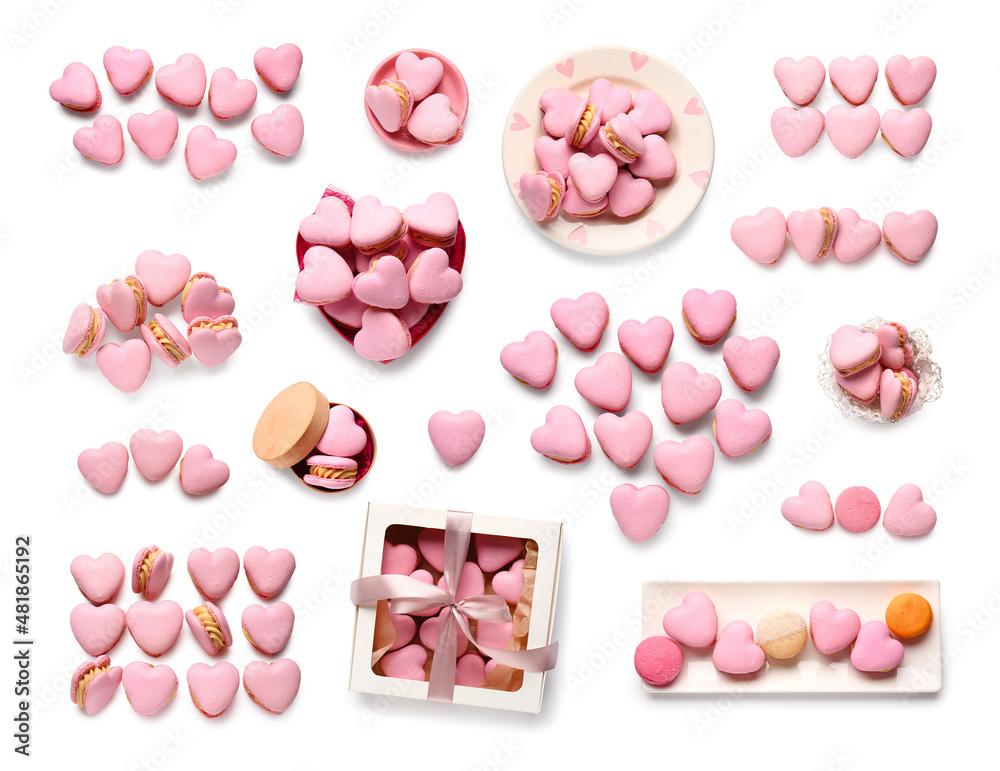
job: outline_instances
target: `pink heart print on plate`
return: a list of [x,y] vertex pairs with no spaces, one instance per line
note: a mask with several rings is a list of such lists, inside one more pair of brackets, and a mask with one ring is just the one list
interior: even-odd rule
[[515,560],[508,571],[499,571],[493,576],[491,584],[494,593],[502,597],[511,605],[517,605],[523,593],[524,579],[523,571],[524,559]]
[[754,640],[752,627],[746,621],[738,620],[726,625],[719,634],[712,655],[713,664],[719,671],[734,675],[746,675],[759,671],[764,665],[766,657],[764,651]]
[[189,669],[186,677],[191,698],[198,710],[207,717],[212,718],[221,716],[229,706],[239,689],[240,681],[239,671],[233,664],[224,661],[211,665],[200,662],[193,664]]
[[83,595],[94,605],[102,605],[113,601],[122,585],[125,574],[125,568],[120,558],[111,553],[105,553],[96,558],[82,555],[73,558],[70,567],[71,575]]
[[206,91],[207,75],[202,59],[193,54],[183,54],[173,64],[161,65],[155,74],[155,85],[161,96],[169,101],[187,108],[196,108],[201,102]]
[[810,610],[809,619],[809,629],[812,640],[819,652],[825,655],[832,655],[846,648],[854,642],[861,628],[860,618],[856,612],[847,608],[838,610],[831,602],[823,600],[815,603]]
[[895,98],[904,106],[916,104],[925,97],[933,85],[937,73],[936,66],[933,60],[925,56],[921,56],[910,59],[902,55],[895,55],[889,59],[885,66],[885,77]]
[[930,114],[921,108],[915,108],[905,112],[894,109],[886,111],[881,117],[881,130],[883,139],[895,153],[903,157],[913,157],[922,151],[930,135],[932,128],[932,120]]
[[207,446],[199,444],[188,448],[180,463],[180,480],[182,489],[187,493],[193,495],[202,495],[213,491],[224,485],[228,481],[230,474],[229,466],[222,461],[214,458],[212,452]]
[[656,374],[662,369],[669,354],[674,337],[674,330],[669,320],[660,316],[655,316],[644,322],[632,319],[623,322],[619,327],[617,333],[620,347],[625,356],[642,371],[648,374]]
[[657,444],[653,454],[654,464],[659,474],[670,487],[686,495],[694,495],[699,494],[710,477],[714,464],[715,451],[713,444],[706,436],[696,435],[680,442],[667,440]]
[[135,267],[137,276],[143,285],[148,302],[154,306],[161,307],[181,293],[189,280],[191,273],[191,266],[189,261],[184,255],[177,253],[166,255],[156,250],[146,250],[137,257]]
[[422,681],[426,679],[426,674],[424,669],[427,659],[427,650],[422,645],[414,644],[387,653],[378,661],[384,676],[409,680]]
[[51,83],[49,90],[49,94],[52,99],[67,108],[75,112],[94,112],[101,106],[102,100],[101,94],[96,78],[91,70],[84,64],[80,62],[72,62],[64,68],[63,75]]
[[217,119],[226,120],[242,114],[249,110],[255,103],[257,95],[256,86],[252,80],[238,78],[235,72],[226,66],[216,70],[211,77],[208,94],[210,110]]
[[297,664],[292,659],[284,658],[273,662],[253,661],[246,666],[243,675],[244,688],[253,702],[272,714],[281,714],[290,707],[298,692],[301,680],[301,672]]
[[635,467],[646,453],[652,437],[652,423],[646,415],[638,411],[633,411],[621,416],[610,413],[604,413],[597,418],[594,425],[594,434],[605,455],[620,468],[627,469]]
[[588,102],[601,108],[602,114],[608,116],[614,116],[620,113],[628,113],[633,105],[633,96],[628,89],[614,86],[612,82],[605,78],[598,78],[591,83],[588,96]]
[[74,133],[73,142],[74,146],[84,157],[105,165],[116,165],[121,161],[124,155],[124,142],[121,124],[116,117],[109,115],[102,115],[96,118],[92,126],[80,128]]
[[936,217],[930,211],[922,210],[908,215],[898,211],[891,212],[883,219],[882,232],[889,251],[903,261],[912,264],[919,262],[929,251],[936,239],[938,224]]
[[825,123],[823,113],[811,107],[797,109],[785,106],[777,109],[772,115],[770,123],[773,136],[779,147],[786,156],[793,158],[801,157],[815,146],[823,132]]
[[259,48],[254,56],[254,67],[262,81],[271,89],[279,94],[291,89],[299,76],[303,60],[302,52],[298,46],[287,42],[275,49],[267,47]]
[[519,113],[514,113],[514,122],[510,124],[509,128],[513,131],[521,131],[530,128],[531,124]]
[[844,105],[836,105],[827,111],[825,121],[826,130],[831,142],[838,151],[847,158],[855,159],[868,149],[879,133],[880,119],[878,111],[870,105],[862,105],[855,107]]
[[892,637],[888,628],[884,622],[872,620],[865,623],[859,631],[850,657],[852,665],[861,672],[887,672],[897,668],[903,659],[905,650],[903,644]]
[[557,345],[545,331],[536,330],[527,334],[523,341],[509,343],[501,350],[500,361],[504,369],[516,379],[535,389],[544,389],[550,386],[555,376],[558,354]]
[[716,408],[713,428],[720,451],[729,458],[739,458],[756,450],[770,438],[772,430],[771,422],[767,413],[761,409],[746,409],[742,403],[735,399],[727,399],[720,402]]
[[411,51],[406,51],[398,56],[395,62],[395,69],[396,79],[405,82],[410,91],[411,98],[415,102],[419,102],[432,94],[443,78],[444,70],[442,62],[434,56],[427,56],[422,59]]
[[721,383],[715,376],[707,373],[701,374],[692,366],[684,362],[675,362],[664,369],[661,381],[661,403],[665,413],[672,424],[677,425],[698,419],[713,409],[721,396]]
[[241,622],[244,633],[255,649],[267,655],[276,655],[287,645],[293,631],[295,615],[291,606],[280,600],[267,607],[257,604],[248,605],[242,613]]
[[725,335],[735,322],[737,310],[735,297],[728,290],[720,290],[710,293],[698,288],[687,291],[682,299],[682,313],[686,326],[696,341],[703,345],[713,345]]
[[486,430],[485,421],[479,413],[472,410],[466,410],[456,414],[443,410],[433,413],[428,422],[428,432],[433,446],[444,461],[451,466],[458,466],[464,464],[477,452],[483,441]]
[[362,325],[355,337],[353,343],[356,351],[362,358],[373,361],[392,361],[407,352],[413,343],[407,324],[392,311],[375,308],[370,308],[362,314]]
[[798,61],[785,56],[776,62],[773,69],[774,76],[785,95],[794,103],[802,107],[810,104],[817,96],[826,76],[826,69],[820,60],[814,56],[807,56]]
[[817,531],[828,530],[834,523],[834,511],[830,494],[822,483],[815,481],[807,481],[801,487],[798,495],[784,500],[781,505],[781,513],[784,519],[796,527]]
[[740,389],[747,392],[757,391],[769,381],[780,358],[779,346],[772,338],[764,336],[752,340],[739,336],[734,336],[727,339],[723,347],[723,359],[731,376]]
[[299,301],[311,305],[325,305],[343,299],[352,293],[354,281],[354,275],[350,267],[339,253],[329,247],[317,245],[309,248],[303,256],[302,267],[295,281],[295,294]]
[[891,535],[909,537],[921,536],[930,532],[936,526],[937,516],[934,508],[923,500],[922,492],[918,486],[909,483],[901,486],[893,495],[885,509],[882,521],[884,527]]
[[183,443],[180,435],[171,430],[160,432],[149,429],[140,429],[133,434],[128,445],[137,470],[148,480],[154,482],[164,478],[174,467],[182,455]]
[[610,412],[619,412],[627,407],[631,397],[632,378],[630,368],[625,357],[618,353],[610,352],[601,355],[593,366],[582,368],[577,374],[575,380],[576,390],[589,402],[600,409]]
[[217,176],[230,168],[236,159],[237,151],[235,144],[227,139],[217,138],[214,131],[206,125],[198,125],[191,129],[188,135],[185,147],[185,158],[190,173],[197,181]]
[[759,264],[772,265],[780,258],[786,244],[786,221],[782,212],[774,207],[766,207],[754,215],[744,215],[733,222],[730,233],[732,241],[744,254]]
[[367,434],[363,428],[356,423],[357,419],[352,409],[345,405],[336,405],[331,408],[328,423],[323,435],[317,443],[316,449],[323,454],[339,457],[352,457],[363,451],[367,445],[369,440]]
[[196,548],[190,552],[187,562],[187,571],[197,591],[206,599],[217,600],[225,596],[238,578],[240,567],[239,555],[232,549],[226,546],[210,551],[204,548]]
[[574,59],[570,58],[564,62],[560,62],[555,65],[557,72],[568,78],[572,77],[574,71],[575,65]]
[[232,314],[235,308],[235,300],[228,288],[219,286],[214,277],[207,273],[197,273],[192,276],[182,293],[182,315],[185,321],[189,323],[200,317],[215,319]]
[[97,449],[88,449],[81,452],[78,458],[78,468],[88,483],[100,492],[107,494],[115,493],[121,486],[127,473],[129,455],[125,446],[117,442],[109,442]]
[[161,160],[170,152],[177,138],[179,127],[176,115],[168,109],[159,109],[149,114],[137,113],[130,116],[127,122],[127,129],[132,140],[143,154],[153,160]]
[[104,655],[116,645],[125,629],[125,614],[118,606],[110,603],[98,606],[87,603],[83,603],[73,608],[70,614],[70,624],[73,635],[84,651],[91,656]]
[[530,439],[532,448],[537,452],[560,463],[571,464],[585,461],[590,456],[591,444],[582,420],[572,408],[564,405],[557,405],[548,411],[544,424],[533,431]]
[[665,489],[657,485],[648,485],[638,488],[631,484],[621,484],[611,492],[610,503],[611,511],[623,534],[633,543],[646,542],[655,535],[665,521],[669,511],[670,502],[669,495]]
[[134,661],[123,669],[122,684],[129,702],[135,712],[143,717],[150,717],[163,709],[176,693],[178,682],[175,672],[167,665],[154,666],[140,661]]
[[442,304],[450,301],[459,295],[463,287],[463,279],[459,272],[450,267],[450,257],[445,250],[435,247],[421,252],[407,273],[409,297],[418,302],[430,304]]
[[554,302],[550,310],[550,315],[555,326],[575,347],[584,352],[592,352],[599,344],[609,319],[609,309],[607,303],[601,295],[595,292],[586,292],[576,299],[563,298]]
[[463,128],[458,116],[454,111],[449,97],[442,93],[434,93],[418,103],[407,120],[406,129],[416,139],[426,144],[435,145],[448,145],[456,143],[462,139]]
[[634,71],[638,71],[647,64],[649,59],[648,55],[642,54],[637,51],[632,51],[630,54],[630,62]]
[[254,592],[265,599],[270,599],[279,593],[288,582],[296,567],[295,559],[291,552],[282,548],[270,551],[262,547],[256,546],[247,550],[243,560],[244,570],[251,587]]
[[691,591],[686,594],[679,605],[671,608],[664,615],[662,625],[666,634],[677,643],[693,648],[704,648],[714,644],[718,635],[718,617],[716,607],[708,595],[699,591]]
[[832,336],[829,353],[831,363],[837,371],[844,375],[849,375],[859,371],[878,361],[881,351],[881,347],[878,338],[875,334],[862,331],[854,325],[844,325],[837,329]]
[[126,621],[129,632],[136,644],[143,652],[152,657],[158,657],[171,648],[178,638],[183,625],[184,614],[179,604],[172,600],[163,600],[156,602],[141,600],[131,604],[126,614]]
[[844,57],[837,57],[830,63],[829,70],[831,83],[841,96],[849,103],[856,106],[866,102],[874,87],[878,77],[878,63],[870,56],[862,55],[852,61]]
[[878,247],[882,239],[882,234],[878,224],[872,221],[862,219],[854,209],[844,208],[836,211],[837,228],[833,244],[833,250],[835,258],[842,262],[852,262],[862,258]]
[[282,157],[289,157],[296,154],[300,148],[304,137],[304,122],[300,111],[292,104],[281,104],[270,113],[262,114],[253,119],[251,126],[251,133],[263,147],[275,155]]
[[333,248],[343,248],[350,245],[351,215],[345,202],[339,198],[331,195],[321,199],[317,205],[314,213],[305,217],[300,223],[299,232],[303,239],[310,244],[327,246]]
[[138,390],[146,379],[151,363],[151,353],[147,344],[141,339],[130,339],[119,345],[109,343],[101,346],[96,355],[97,365],[102,374],[119,390],[125,393],[132,393]]
[[153,63],[149,53],[142,49],[129,50],[121,46],[113,46],[106,51],[103,57],[103,64],[109,81],[114,89],[122,96],[127,96],[136,92],[149,78],[153,72]]

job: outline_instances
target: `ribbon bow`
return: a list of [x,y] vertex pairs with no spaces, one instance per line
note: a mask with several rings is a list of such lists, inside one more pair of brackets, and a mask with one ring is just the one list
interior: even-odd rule
[[472,515],[466,512],[448,511],[444,541],[444,589],[403,575],[383,575],[363,577],[352,582],[351,597],[353,604],[358,605],[391,599],[391,613],[411,613],[441,607],[450,611],[443,616],[435,646],[435,652],[429,680],[428,700],[453,702],[455,684],[458,635],[459,631],[483,654],[513,668],[533,672],[547,671],[555,666],[558,644],[554,643],[536,649],[513,651],[488,648],[477,643],[469,626],[469,620],[505,623],[512,619],[505,599],[496,595],[470,596],[457,601],[456,593],[462,568],[467,557],[471,534]]

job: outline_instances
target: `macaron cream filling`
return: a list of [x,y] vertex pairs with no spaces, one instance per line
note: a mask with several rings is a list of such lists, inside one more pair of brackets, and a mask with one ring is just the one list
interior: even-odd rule
[[403,121],[408,116],[410,109],[410,94],[408,88],[403,84],[396,81],[386,83],[385,86],[390,88],[396,92],[400,100],[401,114]]
[[911,398],[911,381],[905,374],[899,373],[894,373],[894,376],[900,381],[901,391],[899,403],[894,412],[892,418],[899,419],[905,414]]
[[342,479],[355,478],[357,473],[357,468],[330,468],[322,466],[315,466],[310,466],[309,473],[311,475],[329,479]]
[[140,594],[146,591],[148,579],[156,556],[162,553],[162,549],[156,548],[148,552],[139,568],[138,581]]
[[571,144],[578,147],[589,130],[596,114],[597,109],[596,105],[588,104],[585,109],[582,115],[574,133]]
[[629,163],[635,160],[638,156],[634,150],[623,143],[614,132],[609,122],[602,129],[607,139],[618,152],[625,156]]
[[219,624],[213,615],[203,604],[194,608],[193,611],[198,620],[205,628],[214,647],[218,651],[225,647],[225,638]]
[[81,356],[87,352],[92,346],[100,327],[100,321],[99,310],[93,308],[92,313],[92,322],[87,335],[74,352],[75,355]]
[[110,663],[102,667],[94,665],[84,673],[77,684],[76,699],[77,705],[84,708],[84,699],[86,690],[90,682],[99,674],[106,672],[110,669]]
[[547,217],[553,217],[557,214],[562,197],[562,191],[561,186],[558,180],[550,176],[549,181],[551,188],[552,187],[549,207],[547,213]]
[[834,212],[826,207],[819,210],[823,217],[826,228],[826,234],[824,242],[817,257],[822,258],[828,254],[832,246],[836,232],[836,216]]
[[153,334],[156,340],[166,352],[179,362],[183,361],[186,357],[177,347],[167,335],[161,326],[154,320],[148,321],[147,326]]
[[191,330],[198,329],[209,328],[215,331],[221,331],[227,329],[231,329],[235,326],[233,321],[212,320],[206,320],[195,323],[191,326]]

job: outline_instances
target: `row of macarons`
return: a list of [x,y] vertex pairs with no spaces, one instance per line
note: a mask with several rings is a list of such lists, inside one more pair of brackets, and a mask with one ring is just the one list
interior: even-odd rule
[[[884,68],[884,76],[892,94],[901,105],[906,106],[917,104],[924,99],[935,82],[937,71],[935,61],[925,56],[910,58],[897,53],[887,61]],[[807,56],[797,61],[789,57],[783,57],[774,64],[773,73],[784,94],[796,105],[804,107],[812,103],[818,95],[827,75],[827,71],[821,60],[814,56]],[[879,68],[877,61],[869,55],[862,55],[852,60],[842,56],[834,59],[829,65],[829,75],[832,86],[850,104],[856,106],[864,104],[872,93],[878,78]]]
[[880,117],[878,111],[870,105],[853,106],[838,105],[829,109],[826,114],[812,107],[794,108],[785,106],[777,109],[771,116],[770,125],[775,142],[785,155],[792,158],[802,157],[816,145],[825,130],[835,148],[843,155],[851,159],[857,158],[869,148],[880,133],[885,144],[899,156],[906,158],[917,156],[924,148],[930,136],[933,124],[930,113],[920,107],[905,111],[894,109],[884,112]]
[[849,487],[840,493],[834,506],[829,492],[821,482],[810,480],[802,485],[797,496],[789,497],[782,502],[781,513],[784,519],[796,527],[808,530],[821,531],[830,529],[835,522],[848,531],[856,533],[869,531],[881,520],[886,531],[895,536],[912,537],[925,535],[935,528],[937,520],[935,508],[924,501],[921,489],[913,483],[902,484],[893,494],[883,513],[877,494],[866,486]]

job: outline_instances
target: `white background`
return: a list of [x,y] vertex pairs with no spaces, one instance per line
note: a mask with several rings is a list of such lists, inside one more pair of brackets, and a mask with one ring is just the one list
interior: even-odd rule
[[[681,767],[926,768],[960,765],[989,742],[996,716],[974,707],[996,688],[997,582],[992,327],[998,293],[995,245],[996,10],[985,3],[843,2],[831,7],[797,2],[607,3],[271,3],[255,0],[162,4],[10,0],[5,6],[0,48],[5,75],[1,230],[8,291],[6,396],[0,638],[10,638],[13,612],[12,546],[15,533],[31,533],[33,545],[33,759],[47,768],[70,762],[77,768],[190,767],[195,764],[312,767],[319,763],[371,763],[391,745],[407,767],[677,764]],[[539,717],[404,701],[389,704],[346,691],[353,617],[346,584],[356,575],[367,500],[566,520],[556,628],[561,654]],[[649,454],[634,472],[620,472],[597,450],[587,464],[562,468],[530,451],[528,436],[551,405],[570,403],[591,423],[597,414],[572,389],[575,371],[594,360],[562,344],[556,383],[548,392],[531,392],[504,373],[497,360],[501,346],[536,328],[552,331],[547,309],[556,298],[600,290],[614,309],[601,351],[616,350],[615,329],[625,319],[667,315],[678,330],[671,358],[721,373],[725,396],[742,396],[721,369],[721,348],[700,349],[680,326],[680,297],[691,287],[734,290],[740,303],[736,333],[774,336],[783,354],[773,382],[747,401],[771,413],[774,436],[760,452],[736,462],[720,458],[706,491],[695,501],[676,495],[665,527],[646,545],[626,542],[608,511],[614,484],[659,482]],[[576,256],[526,228],[502,181],[499,150],[504,118],[521,85],[548,61],[582,47],[627,44],[678,65],[699,91],[715,126],[718,159],[706,200],[687,226],[657,250],[613,259]],[[943,611],[936,628],[956,652],[944,660],[944,692],[929,698],[795,696],[651,697],[641,693],[632,665],[643,579],[888,579],[940,578]],[[121,695],[91,720],[70,704],[68,677],[83,655],[70,634],[67,614],[81,600],[67,570],[73,555],[115,552],[129,565],[137,548],[153,543],[176,553],[178,565],[164,595],[190,608],[198,598],[183,571],[187,553],[196,545],[291,547],[299,566],[283,596],[299,613],[287,654],[304,670],[299,699],[281,719],[264,714],[241,693],[225,719],[209,723],[193,709],[182,681],[189,664],[205,658],[187,633],[165,659],[181,676],[181,693],[156,719],[137,717]],[[329,183],[403,207],[441,189],[455,196],[469,237],[464,291],[423,343],[391,367],[366,365],[313,310],[291,304],[296,226]],[[102,283],[131,272],[135,255],[149,248],[181,252],[233,290],[245,345],[226,365],[210,371],[190,362],[171,372],[155,359],[146,386],[130,397],[111,388],[95,367],[58,351],[68,313]],[[254,111],[222,126],[203,105],[181,118],[181,139],[165,162],[151,163],[128,141],[124,163],[109,169],[81,160],[71,145],[73,131],[93,118],[72,115],[48,99],[47,86],[69,61],[84,61],[98,74],[108,111],[121,117],[166,106],[151,84],[124,100],[106,84],[100,58],[110,45],[146,48],[158,67],[187,52],[251,78],[253,51],[291,40],[306,54],[302,78],[285,99],[261,86]],[[864,52],[883,64],[894,53],[935,57],[940,76],[924,105],[934,118],[934,136],[918,159],[902,160],[879,141],[857,161],[841,158],[826,138],[802,160],[781,156],[769,136],[769,115],[786,103],[770,72],[779,56],[853,57]],[[848,423],[815,383],[817,355],[836,326],[888,316],[931,333],[945,386],[943,399],[897,426]],[[770,270],[743,258],[728,239],[732,220],[765,207],[851,206],[879,221],[886,210],[932,210],[942,226],[935,249],[920,266],[905,266],[882,249],[857,264],[805,264],[791,250]],[[275,392],[303,379],[369,417],[380,449],[373,471],[358,488],[342,495],[314,495],[289,472],[274,472],[252,455],[250,439],[258,415]],[[474,97],[460,145],[425,155],[397,154],[374,137],[362,112],[362,88],[371,69],[388,54],[410,46],[439,50],[462,68]],[[80,450],[127,437],[140,425],[176,429],[188,444],[205,443],[233,469],[229,485],[203,500],[182,495],[174,475],[154,486],[132,470],[118,495],[90,492],[75,469]],[[937,506],[939,525],[929,537],[903,543],[878,528],[862,535],[799,532],[780,519],[780,501],[814,478],[834,492],[863,483],[886,501],[900,483],[917,482]],[[431,449],[424,426],[432,411],[470,408],[486,414],[492,428],[479,454],[462,469],[446,469]],[[249,118],[284,101],[300,107],[307,127],[303,150],[291,160],[274,159],[249,137]],[[185,171],[181,141],[200,122],[239,145],[237,165],[223,178],[197,183]],[[639,375],[631,404],[654,418],[654,443],[688,434],[667,424],[658,402],[658,379]],[[222,604],[234,626],[252,597],[243,578]],[[0,689],[5,727],[11,727],[13,670],[6,652]],[[118,665],[144,657],[127,636],[111,654]],[[882,78],[869,102],[882,111],[897,107]],[[254,656],[240,637],[227,657],[241,668]],[[824,109],[841,102],[827,82],[815,106]]]

